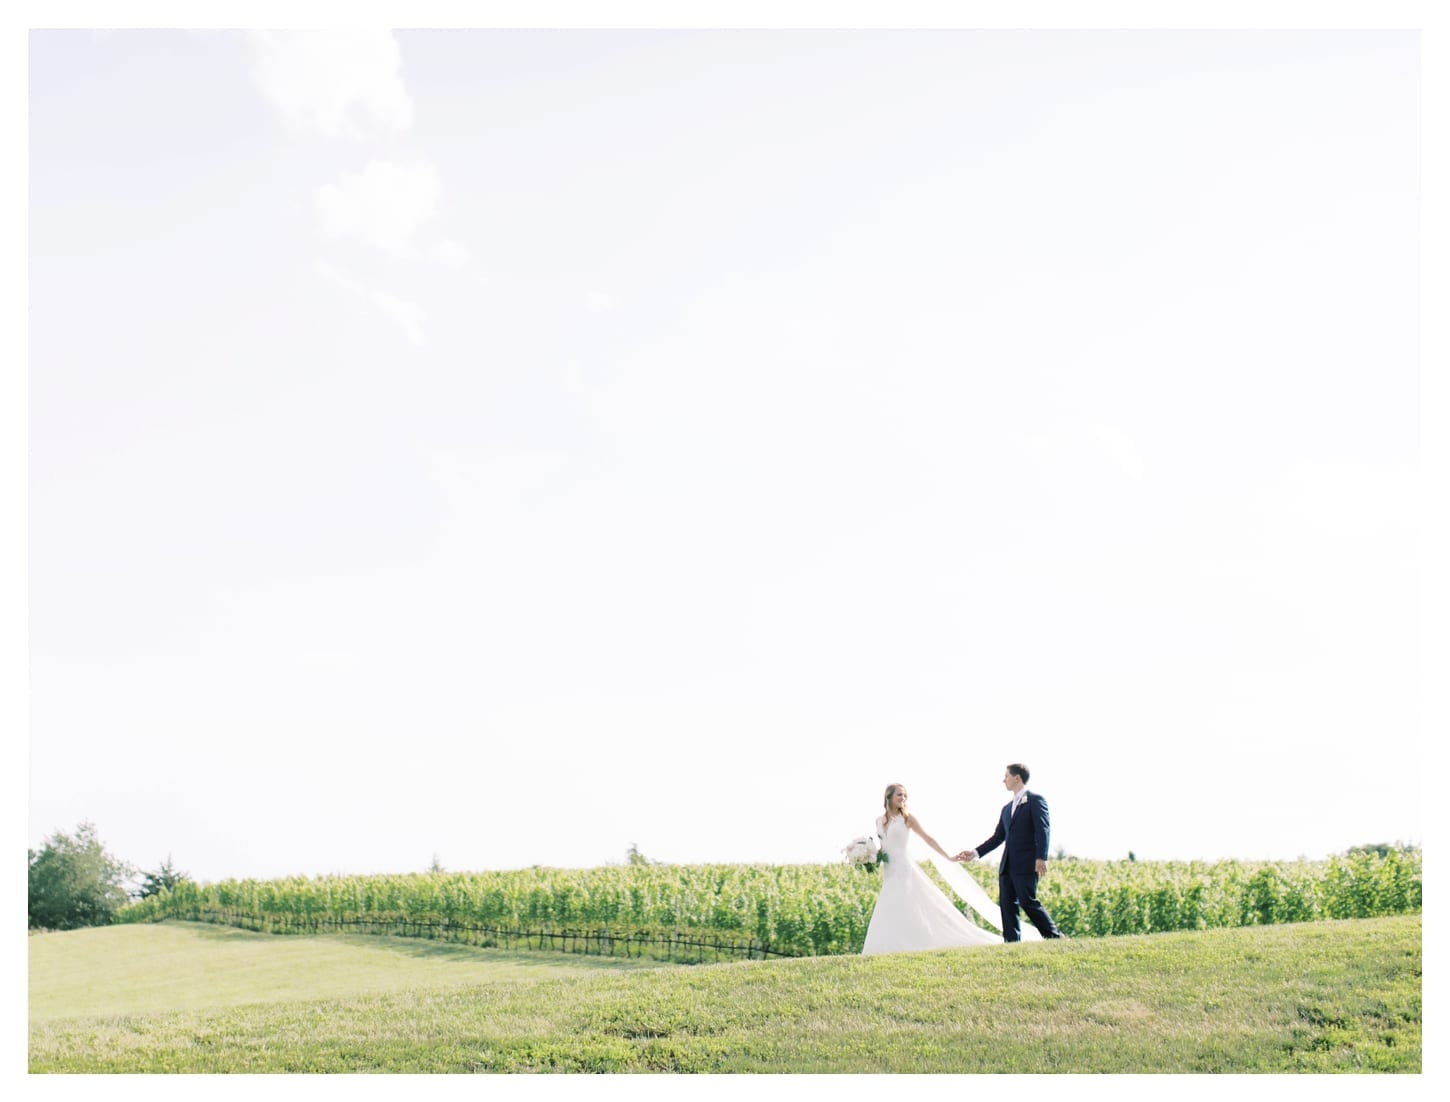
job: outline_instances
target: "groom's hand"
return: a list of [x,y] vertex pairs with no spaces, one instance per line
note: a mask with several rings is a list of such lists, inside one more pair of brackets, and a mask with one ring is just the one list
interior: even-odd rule
[[1035,871],[1038,876],[1046,875],[1045,874],[1047,867],[1047,861],[1043,859],[1037,859],[1035,863]]
[[955,855],[952,859],[954,862],[965,863],[969,863],[974,859],[975,855],[973,851],[964,850]]

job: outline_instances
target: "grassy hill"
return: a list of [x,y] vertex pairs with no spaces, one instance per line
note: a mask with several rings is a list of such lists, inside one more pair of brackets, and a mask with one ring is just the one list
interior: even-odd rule
[[31,1023],[57,1018],[132,1015],[181,1010],[208,1010],[240,1005],[376,995],[398,990],[433,989],[565,978],[638,967],[639,963],[622,959],[486,950],[418,939],[351,935],[308,937],[272,936],[202,923],[167,923],[154,925],[104,927],[32,936],[29,940],[30,974],[29,1010]]
[[174,923],[41,935],[30,938],[31,1072],[625,1071],[712,1072],[1228,1072],[1421,1071],[1421,917],[1406,916],[1027,944],[880,957],[838,957],[671,967],[548,954],[509,953],[375,937],[280,937]]

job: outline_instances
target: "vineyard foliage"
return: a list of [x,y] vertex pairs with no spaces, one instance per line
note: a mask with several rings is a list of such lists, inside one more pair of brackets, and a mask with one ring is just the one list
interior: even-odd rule
[[[122,923],[178,918],[236,924],[281,932],[327,929],[353,924],[443,937],[484,927],[561,931],[608,931],[615,937],[692,933],[749,941],[789,956],[859,953],[879,886],[881,874],[846,865],[634,865],[572,870],[541,868],[512,871],[304,877],[197,884],[184,882],[129,906],[117,916]],[[1098,936],[1376,916],[1419,911],[1422,906],[1422,851],[1409,849],[1295,862],[1174,862],[1061,860],[1052,863],[1039,895],[1062,930],[1071,936]],[[996,898],[995,869],[971,864],[966,869]]]

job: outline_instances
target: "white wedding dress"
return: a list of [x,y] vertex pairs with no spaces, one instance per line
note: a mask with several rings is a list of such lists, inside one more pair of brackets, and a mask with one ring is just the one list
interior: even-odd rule
[[[876,826],[887,860],[882,866],[882,884],[867,930],[862,954],[871,954],[993,944],[1002,944],[1001,935],[972,924],[937,887],[911,856],[911,831],[902,816],[893,816],[883,833],[884,816],[877,819]],[[982,920],[999,930],[999,922],[991,912],[997,911],[984,892],[963,870],[933,852],[930,859],[948,884]]]

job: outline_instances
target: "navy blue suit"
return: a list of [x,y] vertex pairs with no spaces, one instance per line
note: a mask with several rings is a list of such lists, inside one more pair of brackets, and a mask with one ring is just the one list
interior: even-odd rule
[[1021,935],[1019,905],[1044,938],[1054,938],[1062,936],[1037,897],[1038,876],[1035,867],[1036,859],[1047,860],[1049,848],[1049,814],[1046,799],[1028,790],[1024,802],[1013,815],[1011,800],[1002,810],[996,830],[990,838],[976,847],[978,858],[1006,843],[999,867],[999,895],[1004,941],[1019,942]]

